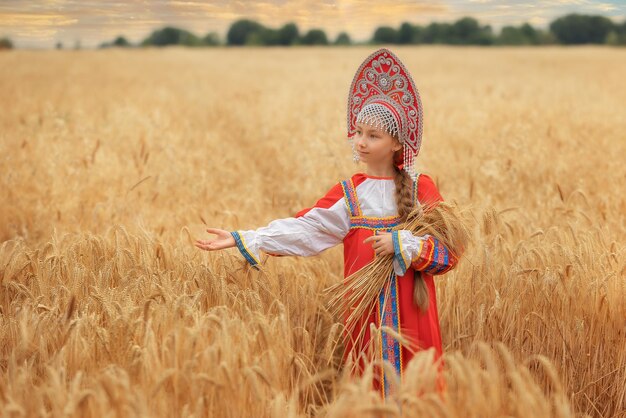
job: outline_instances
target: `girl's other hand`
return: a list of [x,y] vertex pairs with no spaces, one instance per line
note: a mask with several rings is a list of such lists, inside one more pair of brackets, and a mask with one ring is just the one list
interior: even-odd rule
[[375,251],[376,256],[382,256],[392,254],[394,254],[394,250],[391,232],[382,231],[377,234],[369,237],[364,240],[363,243],[373,241],[372,246]]
[[208,251],[219,250],[228,248],[236,246],[234,238],[229,231],[213,228],[208,228],[206,231],[212,234],[218,235],[216,239],[206,240],[196,239],[195,246],[201,249]]

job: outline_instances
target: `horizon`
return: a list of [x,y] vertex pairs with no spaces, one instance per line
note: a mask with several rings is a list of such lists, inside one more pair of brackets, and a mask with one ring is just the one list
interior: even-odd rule
[[306,0],[292,1],[282,0],[245,2],[220,0],[207,4],[201,1],[155,0],[148,2],[115,0],[111,1],[43,0],[24,5],[20,0],[3,0],[0,4],[0,37],[8,37],[18,49],[54,49],[59,42],[68,48],[77,44],[82,48],[95,48],[120,36],[136,45],[155,31],[168,25],[189,31],[201,37],[211,32],[217,33],[223,42],[230,25],[240,19],[252,19],[274,30],[287,23],[295,23],[302,34],[312,29],[322,29],[332,41],[341,32],[347,32],[354,43],[367,42],[379,26],[399,27],[403,22],[424,26],[433,23],[451,23],[463,17],[473,17],[482,26],[490,26],[495,34],[505,26],[518,26],[527,22],[537,29],[547,30],[549,23],[556,18],[572,13],[604,16],[619,24],[626,19],[626,7],[618,0],[601,1],[585,0],[545,0],[539,5],[521,1],[487,0],[442,0],[414,1],[404,0],[389,2],[381,0],[374,3],[358,0]]

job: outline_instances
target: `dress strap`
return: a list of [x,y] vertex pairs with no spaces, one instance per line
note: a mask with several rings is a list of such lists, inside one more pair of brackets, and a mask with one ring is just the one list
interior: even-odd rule
[[352,217],[358,216],[362,216],[361,208],[360,207],[356,192],[356,189],[352,180],[352,177],[351,179],[341,181],[341,185],[343,190],[345,202]]

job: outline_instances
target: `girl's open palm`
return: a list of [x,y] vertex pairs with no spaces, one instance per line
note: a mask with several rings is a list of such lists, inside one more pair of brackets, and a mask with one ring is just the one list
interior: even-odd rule
[[208,251],[219,250],[229,248],[235,246],[235,241],[233,237],[230,232],[225,230],[213,228],[209,228],[205,231],[217,235],[217,238],[206,240],[196,239],[195,246],[201,249]]

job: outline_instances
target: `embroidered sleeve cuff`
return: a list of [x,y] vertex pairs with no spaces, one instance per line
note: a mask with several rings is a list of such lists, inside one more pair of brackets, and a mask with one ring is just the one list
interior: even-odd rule
[[245,234],[238,231],[232,231],[231,234],[235,241],[237,247],[246,260],[250,263],[250,265],[256,269],[259,269],[258,265],[259,263],[258,250],[255,250],[253,244],[246,241]]
[[445,273],[454,268],[457,262],[457,258],[437,239],[429,235],[425,235],[426,239],[423,241],[423,245],[419,252],[413,257],[411,266],[416,270],[430,274],[435,275]]
[[414,237],[409,230],[394,230],[392,233],[392,239],[394,250],[393,266],[396,276],[403,276],[411,265],[412,254],[414,247],[419,246],[419,237]]

